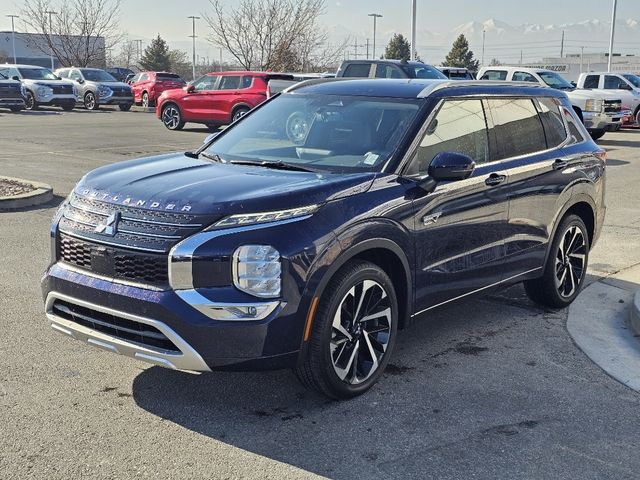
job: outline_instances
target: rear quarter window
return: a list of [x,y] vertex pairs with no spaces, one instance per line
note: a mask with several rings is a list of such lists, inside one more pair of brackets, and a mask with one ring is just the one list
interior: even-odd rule
[[482,75],[481,80],[497,80],[502,81],[506,80],[507,76],[507,71],[489,70]]
[[366,63],[364,64],[351,64],[347,66],[344,72],[343,76],[348,77],[362,77],[366,78],[369,77],[370,67],[371,69],[371,63]]
[[547,147],[550,148],[556,147],[563,143],[567,138],[567,134],[558,105],[551,98],[539,98],[538,101],[539,115],[542,122],[547,142]]

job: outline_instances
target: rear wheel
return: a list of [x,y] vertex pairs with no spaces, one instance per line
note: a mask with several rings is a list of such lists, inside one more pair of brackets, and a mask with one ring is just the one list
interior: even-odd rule
[[163,107],[161,117],[163,123],[167,129],[172,130],[181,130],[184,126],[185,122],[182,120],[182,116],[179,108],[175,103],[170,103]]
[[24,108],[22,107],[10,107],[11,112],[14,112],[15,113],[20,111]]
[[319,302],[313,323],[308,348],[304,359],[296,369],[296,374],[303,385],[332,398],[341,399],[353,397],[363,393],[376,383],[384,371],[392,351],[397,332],[398,312],[396,295],[391,280],[381,268],[374,264],[362,261],[353,261],[344,266],[331,280]]
[[87,110],[95,110],[99,109],[99,105],[97,101],[93,92],[87,92],[84,97],[84,105]]
[[25,104],[26,104],[25,108],[28,110],[37,110],[39,106],[35,99],[35,98],[32,92],[28,91],[27,90]]
[[72,111],[75,107],[75,103],[66,103],[67,104],[64,104],[60,107],[65,111]]
[[564,218],[556,232],[542,277],[524,282],[526,292],[533,301],[546,306],[557,308],[567,307],[578,295],[583,285],[586,275],[590,247],[589,238],[585,224],[581,218],[573,214]]
[[636,126],[640,126],[640,108],[639,106],[635,113],[635,120]]
[[220,125],[211,124],[207,124],[209,125],[206,125],[207,129],[211,132],[218,132],[220,129]]
[[119,107],[120,110],[123,111],[129,111],[131,109],[132,105],[133,104],[120,104]]
[[248,107],[237,107],[233,112],[232,118],[232,122],[234,122],[238,120],[243,116],[247,114],[250,110]]
[[590,135],[591,137],[594,141],[599,139],[605,135],[606,131],[602,130],[603,131],[594,131],[590,132]]

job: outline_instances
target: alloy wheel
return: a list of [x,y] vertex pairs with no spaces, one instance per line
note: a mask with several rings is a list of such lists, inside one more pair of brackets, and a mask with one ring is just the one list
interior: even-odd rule
[[173,106],[167,106],[163,111],[162,118],[163,122],[167,128],[172,129],[176,129],[180,122],[180,114],[177,108]]
[[341,301],[333,319],[330,344],[330,353],[334,370],[340,380],[353,385],[359,384],[367,380],[377,371],[390,342],[392,321],[391,304],[387,293],[380,284],[372,280],[364,280],[351,288],[345,295]]
[[585,273],[586,253],[587,255],[586,243],[584,233],[577,225],[571,225],[565,232],[559,244],[555,262],[555,282],[560,296],[567,298],[572,296],[580,285]]
[[26,109],[31,110],[35,108],[35,100],[34,96],[31,92],[27,92],[26,100],[25,105],[26,103]]
[[239,108],[234,114],[232,120],[234,122],[241,118],[242,117],[247,113],[248,113],[248,110],[243,108]]
[[96,102],[93,93],[88,93],[86,94],[84,103],[86,108],[92,111],[95,107]]
[[146,108],[147,107],[149,107],[149,97],[147,92],[144,92],[142,98],[142,106]]

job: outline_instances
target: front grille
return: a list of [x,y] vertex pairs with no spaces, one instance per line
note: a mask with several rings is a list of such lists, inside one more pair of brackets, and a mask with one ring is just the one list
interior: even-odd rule
[[83,241],[61,234],[59,241],[59,259],[67,263],[82,269],[88,270],[94,273],[112,278],[148,284],[162,288],[168,286],[168,256],[163,254],[152,254],[128,251],[123,249],[98,245]]
[[[181,240],[201,230],[206,225],[220,218],[179,212],[159,211],[103,202],[92,198],[82,197],[74,194],[65,208],[59,226],[60,231],[70,236],[96,243],[151,253],[168,253],[171,248]],[[111,215],[116,213],[120,216],[112,236],[96,228],[105,223]]]
[[619,100],[605,100],[604,103],[604,109],[605,113],[618,113],[620,112],[622,108],[621,101]]
[[124,87],[110,87],[113,92],[114,96],[131,96],[132,94],[132,90]]
[[53,304],[51,313],[56,316],[99,332],[105,333],[114,337],[141,345],[152,349],[175,353],[181,353],[174,343],[163,333],[153,326],[77,305],[63,300],[56,299]]
[[0,81],[0,98],[22,99],[21,90],[19,84],[13,85],[2,85]]
[[73,86],[71,85],[52,85],[51,88],[53,90],[53,94],[72,94],[73,92]]

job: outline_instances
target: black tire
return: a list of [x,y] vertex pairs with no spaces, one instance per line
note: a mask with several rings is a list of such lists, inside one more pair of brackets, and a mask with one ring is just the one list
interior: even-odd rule
[[131,109],[132,105],[133,104],[120,104],[119,107],[120,110],[123,111],[129,111]]
[[36,100],[34,95],[31,91],[27,91],[26,95],[25,104],[25,108],[28,110],[33,111],[38,110],[39,106]]
[[[539,304],[554,308],[563,308],[572,303],[580,292],[586,276],[590,246],[589,236],[585,223],[579,216],[571,214],[565,217],[560,223],[555,234],[542,277],[524,282],[525,290],[530,299]],[[577,230],[578,234],[574,239],[573,236]]]
[[[392,352],[397,333],[398,315],[397,298],[390,278],[379,266],[368,262],[358,260],[349,262],[334,275],[319,301],[314,317],[307,351],[294,371],[303,386],[334,399],[346,399],[362,394],[374,385],[383,373]],[[376,316],[363,322],[362,318]]]
[[161,115],[161,119],[166,128],[170,130],[181,130],[184,126],[185,123],[182,119],[181,111],[178,106],[174,103],[170,103],[163,106]]
[[75,103],[68,103],[62,105],[62,109],[65,111],[72,111],[75,107]]
[[250,111],[250,108],[243,106],[239,107],[238,107],[233,110],[232,117],[231,121],[234,122],[238,120]]
[[638,107],[635,113],[635,120],[636,126],[640,126],[640,107]]
[[603,131],[595,131],[589,132],[592,139],[595,141],[599,139],[605,135],[606,131],[602,130]]
[[87,110],[97,110],[99,109],[99,105],[94,93],[92,92],[87,92],[84,97],[84,105]]
[[206,125],[207,129],[211,132],[214,133],[219,131],[220,129],[220,125],[216,125],[208,124],[210,125]]
[[149,97],[148,92],[144,91],[142,95],[141,105],[146,108],[150,106]]
[[10,107],[11,112],[15,113],[19,112],[24,108],[22,107]]

